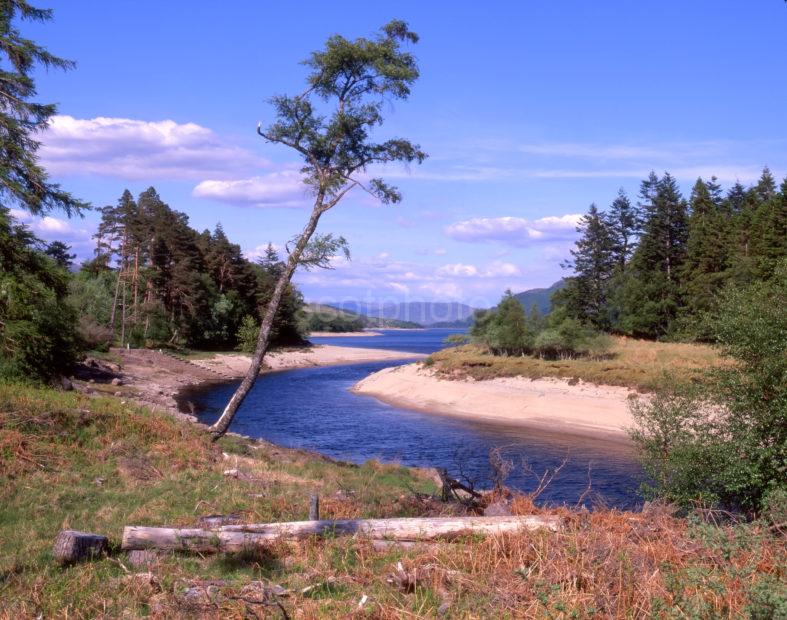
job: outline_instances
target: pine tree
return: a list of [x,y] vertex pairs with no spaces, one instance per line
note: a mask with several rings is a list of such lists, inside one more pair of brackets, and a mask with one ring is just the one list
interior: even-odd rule
[[618,271],[623,272],[627,263],[630,259],[636,246],[635,239],[640,227],[640,219],[637,210],[631,203],[625,191],[621,187],[616,198],[611,205],[607,217],[608,225],[614,241],[613,252]]
[[0,0],[0,57],[3,67],[0,72],[0,150],[3,159],[0,168],[0,199],[5,206],[17,205],[35,215],[44,214],[53,210],[64,210],[69,216],[89,207],[50,181],[46,171],[39,165],[37,153],[40,146],[37,135],[46,129],[49,120],[56,112],[56,105],[35,102],[36,88],[32,75],[36,66],[68,70],[73,67],[73,63],[53,55],[33,41],[22,36],[14,24],[16,19],[43,22],[51,20],[52,10],[34,8],[24,0]]
[[777,198],[776,183],[770,170],[766,167],[757,183],[746,191],[740,208],[735,215],[733,221],[732,244],[733,250],[730,273],[730,279],[739,284],[745,284],[763,276],[762,264],[759,258],[763,251],[761,238],[763,234],[767,234],[763,227],[767,224],[768,217],[763,217],[763,212],[768,209],[768,204]]
[[787,178],[782,184],[780,192],[773,191],[772,184],[773,178],[766,169],[770,178],[762,178],[755,189],[761,200],[752,215],[751,222],[751,251],[756,279],[768,279],[772,276],[777,265],[787,253]]
[[727,247],[723,241],[729,222],[722,209],[722,200],[720,188],[714,177],[709,183],[699,178],[693,188],[689,203],[691,214],[688,221],[688,231],[685,260],[682,265],[680,274],[682,298],[684,303],[683,311],[688,321],[694,321],[711,308],[718,293],[725,282],[728,264]]
[[54,241],[46,245],[45,254],[54,260],[57,265],[63,269],[68,270],[73,266],[73,262],[77,255],[70,253],[71,248],[72,247],[61,241]]
[[652,172],[649,179],[641,185],[641,206],[644,218],[642,235],[620,288],[616,293],[616,301],[620,314],[617,327],[630,335],[650,337],[662,337],[669,333],[680,306],[680,269],[686,254],[687,228],[687,206],[679,191],[676,180],[667,173],[660,180]]
[[569,315],[583,322],[589,323],[596,327],[604,329],[610,327],[607,306],[610,280],[619,266],[619,256],[615,253],[619,246],[615,238],[615,233],[604,214],[600,212],[595,204],[591,204],[588,213],[583,216],[576,231],[582,235],[571,252],[573,259],[563,264],[564,268],[572,268],[575,273],[557,299],[564,304]]

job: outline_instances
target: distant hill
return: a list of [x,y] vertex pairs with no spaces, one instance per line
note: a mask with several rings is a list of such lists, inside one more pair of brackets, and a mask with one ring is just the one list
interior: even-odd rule
[[448,323],[456,321],[464,321],[472,316],[474,309],[467,305],[456,302],[414,302],[394,304],[370,304],[362,302],[344,302],[333,306],[343,310],[348,311],[374,319],[405,321],[419,324],[423,326],[430,326],[437,323]]
[[365,316],[349,310],[321,304],[310,303],[304,306],[304,310],[307,316],[307,323],[313,331],[333,331],[337,332],[352,331],[368,328],[421,328],[420,324],[392,319],[381,319]]
[[542,315],[548,314],[551,309],[551,305],[550,298],[556,291],[562,288],[565,284],[565,280],[560,280],[548,288],[540,288],[530,289],[519,293],[514,296],[523,306],[528,313],[533,306],[535,304]]
[[473,320],[472,316],[462,320],[448,321],[443,321],[431,324],[430,327],[435,328],[469,328],[473,324]]

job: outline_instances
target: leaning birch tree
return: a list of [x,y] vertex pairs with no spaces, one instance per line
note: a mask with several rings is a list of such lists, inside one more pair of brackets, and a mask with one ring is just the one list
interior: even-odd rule
[[370,166],[394,163],[420,163],[427,157],[420,147],[405,139],[396,138],[377,142],[372,138],[372,131],[383,123],[383,107],[386,103],[409,98],[411,86],[419,76],[415,57],[402,49],[405,44],[418,42],[418,37],[404,21],[394,20],[383,26],[374,39],[360,38],[351,41],[337,34],[329,38],[323,50],[315,52],[304,63],[309,69],[306,91],[296,96],[276,96],[271,99],[276,121],[265,129],[258,125],[258,134],[270,143],[283,145],[295,151],[303,163],[301,170],[304,182],[314,201],[311,214],[300,235],[293,239],[285,265],[278,279],[263,316],[255,350],[247,372],[219,418],[209,429],[215,440],[226,433],[236,413],[258,377],[264,357],[270,345],[273,322],[287,286],[298,267],[326,267],[331,254],[347,249],[343,238],[330,235],[315,235],[320,218],[354,189],[366,191],[385,204],[401,201],[400,192],[380,178],[370,178]]

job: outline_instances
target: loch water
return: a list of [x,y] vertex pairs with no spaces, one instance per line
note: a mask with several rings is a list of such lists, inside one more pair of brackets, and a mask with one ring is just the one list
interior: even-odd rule
[[[598,505],[631,509],[641,501],[636,491],[644,477],[631,447],[617,442],[429,414],[388,405],[372,397],[351,393],[349,388],[366,376],[387,367],[410,362],[402,360],[300,369],[267,374],[260,377],[233,421],[233,431],[286,446],[314,450],[335,458],[358,463],[371,459],[424,467],[446,467],[455,477],[464,476],[475,481],[477,488],[490,488],[488,454],[496,446],[514,466],[507,481],[510,487],[525,491],[534,490],[541,474],[565,464],[539,498],[540,503],[574,505],[580,500],[590,507]],[[441,329],[419,330],[382,330],[382,336],[312,338],[315,344],[374,348],[423,353],[431,353],[444,347],[445,337],[459,330]],[[202,421],[209,423],[216,419],[238,384],[234,382],[191,392],[187,397],[195,405]]]

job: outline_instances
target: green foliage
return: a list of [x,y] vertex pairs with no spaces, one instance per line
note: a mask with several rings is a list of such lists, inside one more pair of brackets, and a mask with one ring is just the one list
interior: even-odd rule
[[787,469],[787,314],[787,260],[776,269],[774,280],[729,288],[708,320],[709,328],[732,363],[711,371],[708,382],[691,387],[667,385],[651,399],[635,403],[632,409],[638,424],[633,438],[642,450],[645,466],[654,481],[650,491],[684,504],[697,500],[749,511],[761,510],[770,498],[776,497],[784,491]]
[[578,229],[581,235],[566,266],[573,269],[574,275],[566,280],[566,286],[553,297],[554,305],[564,308],[570,316],[603,329],[631,336],[658,339],[714,340],[703,317],[715,304],[725,285],[772,280],[777,265],[787,254],[787,179],[779,189],[767,167],[758,182],[748,189],[737,183],[724,195],[714,176],[709,182],[697,179],[688,202],[682,197],[674,179],[668,173],[660,178],[653,173],[641,184],[640,199],[635,208],[621,190],[607,213],[601,213],[593,205]]
[[73,266],[73,262],[76,257],[76,254],[70,254],[71,247],[63,242],[59,241],[54,241],[46,245],[45,254],[53,259],[57,265],[63,269],[68,270]]
[[[271,98],[277,120],[265,130],[258,129],[260,135],[270,142],[286,145],[300,153],[304,160],[302,170],[306,184],[314,189],[319,210],[327,210],[336,205],[350,189],[360,186],[384,203],[398,202],[401,198],[399,191],[378,177],[364,183],[354,175],[374,164],[422,162],[427,156],[418,146],[400,138],[392,138],[378,143],[371,140],[371,130],[383,122],[383,108],[391,99],[406,99],[410,94],[410,88],[419,75],[415,56],[402,50],[402,44],[418,42],[418,37],[403,21],[393,20],[384,26],[374,39],[360,38],[351,41],[337,34],[329,38],[324,49],[313,53],[304,63],[310,70],[307,91],[294,97],[283,95]],[[321,114],[321,104],[335,103],[335,110],[329,115]]]
[[24,0],[4,0],[0,5],[0,75],[0,151],[3,155],[3,162],[0,168],[0,205],[18,206],[34,214],[43,214],[55,209],[63,210],[68,214],[77,213],[89,207],[61,189],[57,184],[51,183],[45,170],[39,165],[37,153],[40,143],[34,138],[46,129],[50,118],[56,113],[56,105],[33,102],[37,90],[33,77],[36,67],[68,70],[74,66],[72,62],[55,56],[31,40],[24,38],[14,25],[17,20],[44,22],[51,20],[52,10],[34,8]]
[[319,308],[317,310],[309,312],[304,319],[305,325],[305,330],[311,332],[353,332],[362,331],[365,327],[365,322],[361,316],[331,309],[331,311],[326,312]]
[[75,313],[66,302],[68,274],[38,249],[41,244],[24,226],[15,225],[7,209],[0,207],[0,377],[30,380],[51,380],[67,372],[74,361],[78,346]]
[[443,341],[446,344],[454,346],[467,344],[471,341],[471,337],[467,334],[453,334],[446,337]]
[[243,318],[237,333],[236,338],[238,344],[236,348],[241,351],[247,353],[251,353],[255,350],[259,331],[259,322],[252,316],[248,315]]
[[508,291],[495,309],[476,311],[470,333],[472,339],[487,346],[493,354],[511,356],[533,355],[544,359],[571,358],[581,356],[602,354],[606,349],[608,344],[605,338],[594,328],[568,315],[566,308],[560,307],[547,318],[543,318],[535,307],[528,316],[515,296]]
[[102,270],[97,273],[91,273],[87,269],[83,269],[69,278],[67,302],[79,315],[78,331],[85,348],[92,350],[107,350],[114,340],[113,330],[109,326],[115,280],[113,273],[107,270]]
[[551,323],[536,335],[532,352],[539,357],[546,359],[562,359],[589,356],[598,356],[604,354],[609,347],[608,338],[593,328],[571,317],[566,317],[561,320]]
[[681,306],[679,291],[679,273],[685,257],[688,231],[687,205],[680,193],[675,179],[666,173],[661,179],[652,173],[648,180],[642,183],[640,208],[643,215],[643,230],[627,270],[626,277],[620,280],[621,290],[618,299],[620,303],[620,317],[618,326],[623,333],[640,337],[658,338],[667,335]]
[[[284,265],[271,245],[258,264],[251,263],[242,254],[239,246],[229,241],[220,224],[212,231],[199,233],[189,226],[187,216],[172,209],[160,198],[154,188],[149,188],[136,199],[126,190],[116,204],[101,209],[102,217],[96,237],[96,259],[85,265],[72,281],[70,301],[81,313],[80,329],[93,347],[116,340],[136,346],[186,346],[212,349],[233,347],[244,316],[257,316],[270,297]],[[288,286],[274,323],[274,344],[293,344],[302,340],[298,323],[302,298],[294,287]],[[319,248],[337,250],[342,244],[331,237],[320,241]]]

